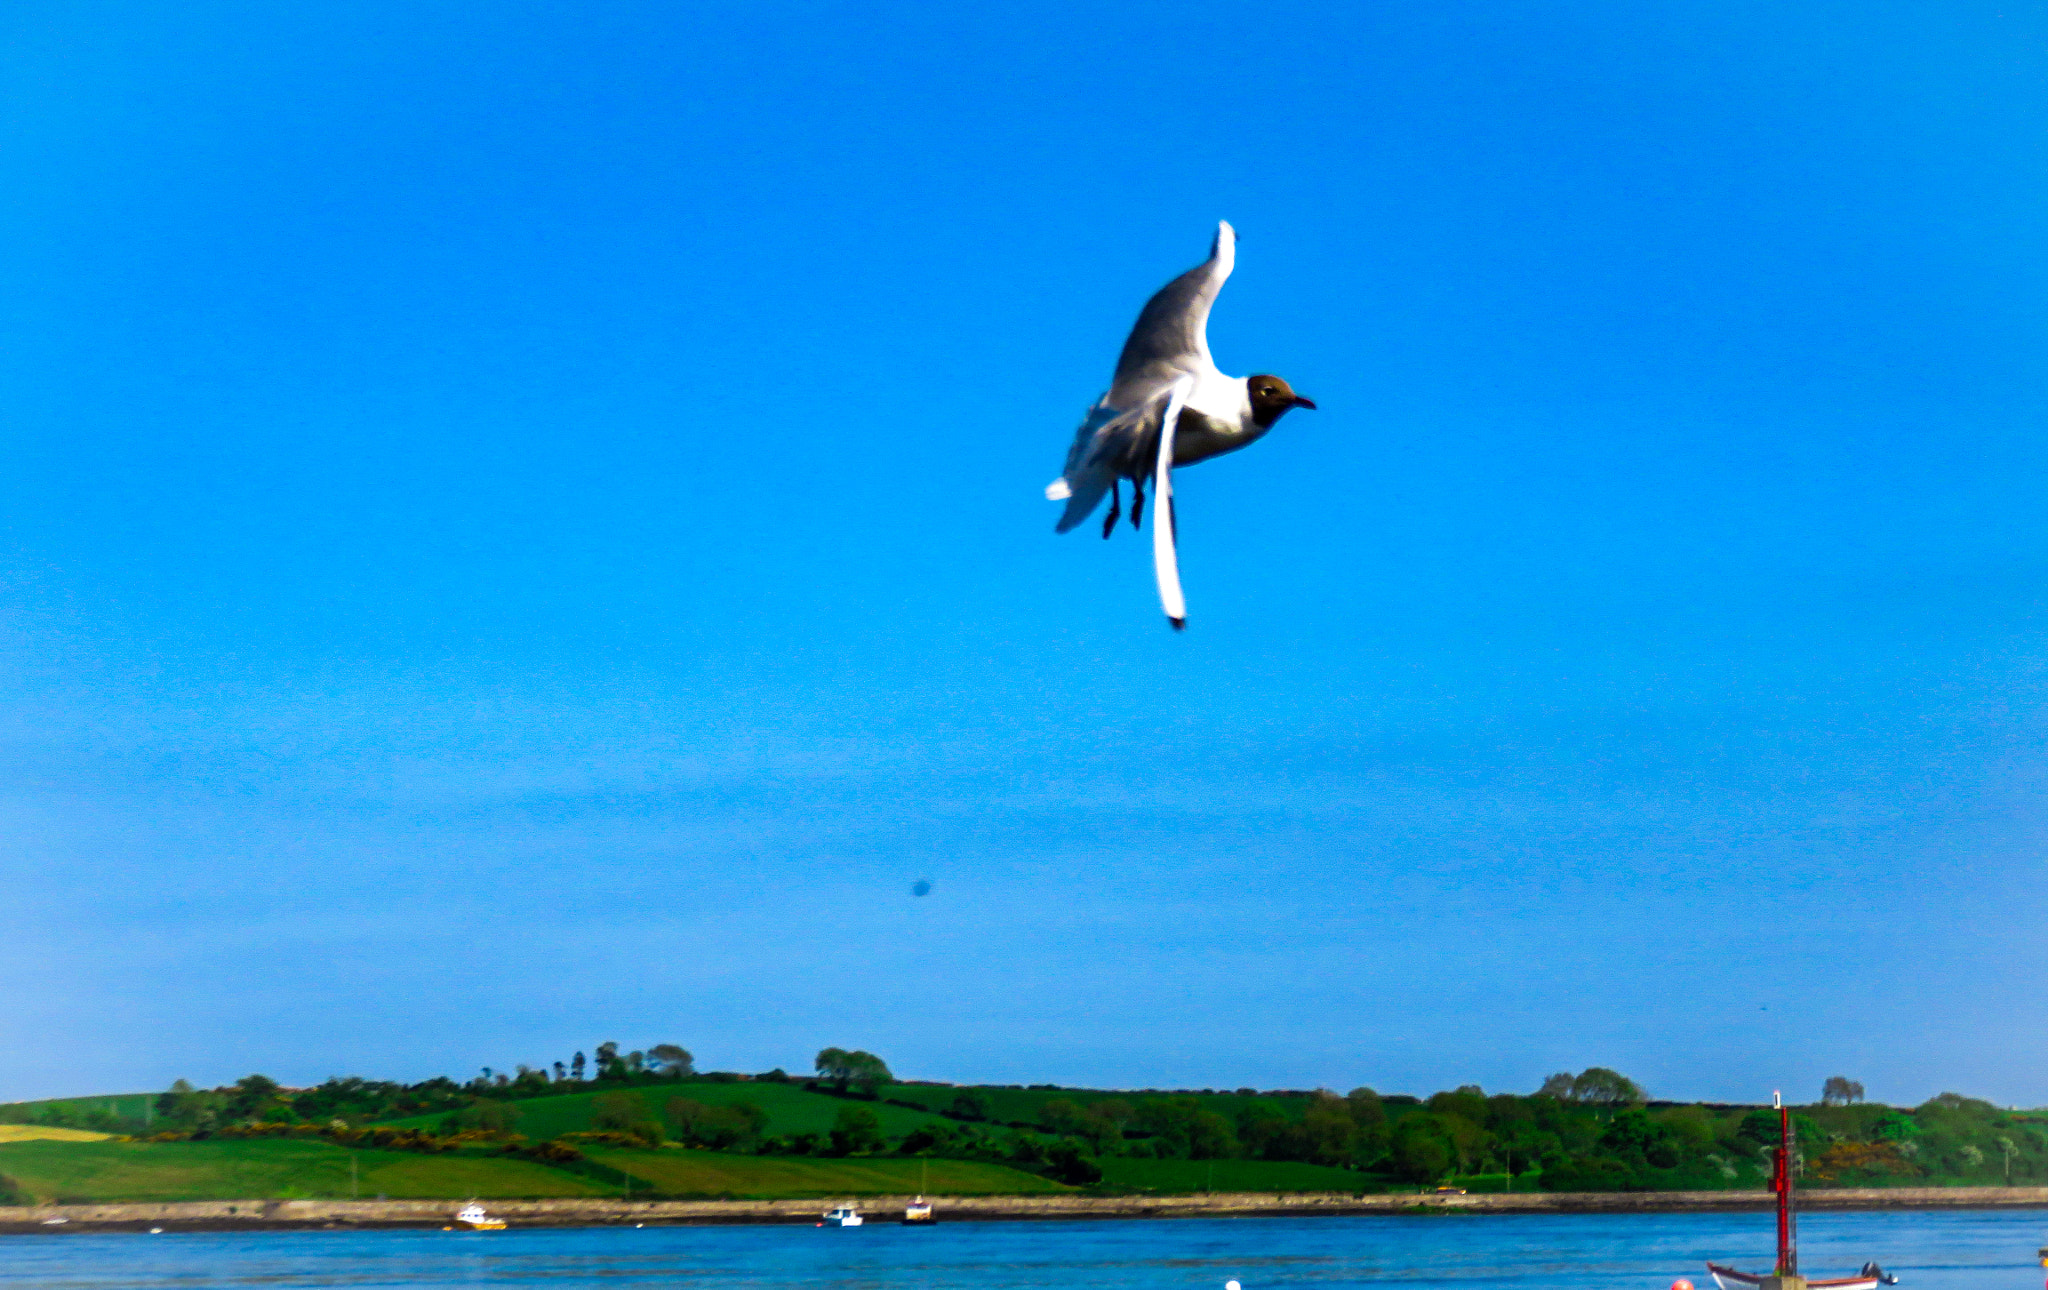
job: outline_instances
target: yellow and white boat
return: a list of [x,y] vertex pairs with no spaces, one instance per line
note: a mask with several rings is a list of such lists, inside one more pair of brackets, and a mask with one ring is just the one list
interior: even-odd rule
[[502,1219],[491,1217],[479,1203],[471,1202],[457,1213],[455,1220],[469,1230],[505,1230],[508,1224]]

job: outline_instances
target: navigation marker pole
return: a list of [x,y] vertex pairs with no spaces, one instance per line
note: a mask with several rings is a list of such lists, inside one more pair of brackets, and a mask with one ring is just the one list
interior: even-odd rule
[[1773,1275],[1761,1279],[1758,1290],[1806,1290],[1807,1282],[1798,1273],[1795,1229],[1792,1216],[1792,1135],[1788,1108],[1783,1104],[1781,1092],[1774,1092],[1774,1105],[1780,1114],[1780,1141],[1773,1167],[1772,1187],[1777,1199],[1778,1256]]

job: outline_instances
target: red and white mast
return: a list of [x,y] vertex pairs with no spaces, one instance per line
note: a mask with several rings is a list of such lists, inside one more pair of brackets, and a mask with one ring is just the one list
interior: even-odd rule
[[1798,1275],[1795,1231],[1792,1220],[1792,1171],[1791,1167],[1792,1141],[1788,1108],[1783,1104],[1781,1092],[1774,1091],[1774,1104],[1780,1115],[1780,1142],[1774,1163],[1773,1188],[1777,1198],[1777,1225],[1778,1249],[1775,1275],[1782,1277]]

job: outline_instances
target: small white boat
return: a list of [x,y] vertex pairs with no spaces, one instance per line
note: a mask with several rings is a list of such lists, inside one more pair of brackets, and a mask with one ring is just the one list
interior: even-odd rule
[[932,1204],[920,1195],[907,1205],[904,1212],[903,1222],[907,1225],[929,1225],[935,1222]]
[[459,1211],[456,1216],[456,1221],[471,1230],[503,1230],[508,1226],[504,1220],[491,1217],[480,1204],[472,1202]]
[[[1874,1263],[1867,1263],[1857,1275],[1847,1277],[1805,1280],[1804,1284],[1811,1290],[1877,1290],[1878,1287],[1896,1285],[1899,1279]],[[1783,1280],[1775,1274],[1759,1274],[1742,1272],[1723,1265],[1708,1263],[1710,1274],[1722,1290],[1736,1290],[1741,1287],[1757,1287],[1767,1280],[1776,1281]]]
[[852,1205],[844,1205],[827,1211],[823,1215],[822,1226],[849,1227],[863,1226],[864,1219]]

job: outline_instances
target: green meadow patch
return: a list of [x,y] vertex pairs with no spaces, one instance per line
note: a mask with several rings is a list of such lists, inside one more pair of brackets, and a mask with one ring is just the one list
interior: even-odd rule
[[[638,1097],[647,1109],[648,1119],[663,1120],[663,1107],[674,1097],[719,1107],[749,1101],[769,1116],[765,1132],[771,1136],[829,1132],[843,1107],[860,1105],[876,1113],[886,1136],[899,1137],[942,1117],[884,1103],[839,1098],[807,1090],[800,1085],[753,1081],[744,1083],[678,1082],[519,1100],[505,1104],[517,1110],[516,1131],[535,1141],[593,1129],[593,1103],[607,1092],[623,1091]],[[395,1126],[434,1129],[444,1116],[429,1114],[384,1122]]]
[[[15,1178],[40,1202],[159,1201],[238,1199],[344,1198],[350,1196],[350,1151],[319,1140],[287,1139],[209,1140],[193,1142],[153,1143],[33,1141],[0,1145],[0,1171]],[[384,1194],[396,1198],[463,1198],[566,1197],[610,1194],[610,1190],[587,1179],[526,1160],[464,1155],[426,1155],[365,1150],[356,1152],[360,1196]]]

